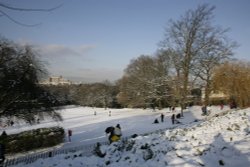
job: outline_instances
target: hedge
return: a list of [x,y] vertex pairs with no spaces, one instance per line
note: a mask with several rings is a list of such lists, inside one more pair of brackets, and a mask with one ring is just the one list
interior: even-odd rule
[[22,132],[18,134],[4,135],[3,133],[0,137],[0,143],[4,144],[5,146],[5,151],[7,154],[12,153],[16,153],[29,151],[41,148],[44,148],[54,146],[59,144],[63,142],[64,138],[64,129],[61,127],[53,127],[49,128],[43,128],[27,131]]

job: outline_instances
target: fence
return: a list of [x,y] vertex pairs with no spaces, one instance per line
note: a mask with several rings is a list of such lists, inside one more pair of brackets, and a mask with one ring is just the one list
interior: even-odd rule
[[[52,150],[36,153],[31,154],[22,156],[16,158],[12,158],[6,159],[3,165],[3,167],[7,167],[21,163],[28,164],[34,162],[39,159],[42,158],[47,158],[55,156],[61,154],[65,154],[74,152],[81,151],[82,155],[85,156],[89,156],[93,154],[93,151],[96,145],[97,144],[94,144],[90,145],[85,145],[68,148],[60,148]],[[104,144],[108,144],[108,142],[98,142],[103,145]]]

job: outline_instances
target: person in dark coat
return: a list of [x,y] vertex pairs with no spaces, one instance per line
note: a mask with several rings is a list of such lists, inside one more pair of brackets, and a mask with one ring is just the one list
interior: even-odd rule
[[181,114],[179,112],[176,116],[177,119],[181,118]]
[[161,122],[164,122],[164,114],[162,112],[161,117]]
[[156,118],[153,123],[154,124],[158,124],[159,122],[157,118]]
[[115,129],[112,125],[111,127],[107,127],[105,131],[107,135],[108,134],[109,134],[109,138],[108,138],[110,143],[112,143],[112,138],[114,134],[114,129]]
[[172,124],[175,124],[175,114],[172,114],[171,119],[172,120]]
[[237,107],[237,105],[235,101],[233,100],[230,104],[230,109],[236,109]]
[[202,106],[201,111],[202,109],[202,114],[205,115],[207,115],[207,108],[204,104],[204,106]]

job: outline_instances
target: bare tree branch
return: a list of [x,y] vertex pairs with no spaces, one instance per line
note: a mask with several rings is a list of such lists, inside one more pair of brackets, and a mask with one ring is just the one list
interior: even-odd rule
[[26,24],[19,21],[18,21],[12,17],[6,12],[1,9],[13,10],[12,11],[29,12],[50,12],[59,8],[63,5],[61,4],[55,7],[46,9],[38,8],[33,8],[35,9],[29,8],[21,8],[8,5],[4,4],[5,3],[0,3],[0,17],[4,17],[3,16],[7,18],[11,21],[15,23],[16,24],[27,27],[33,27],[41,25],[41,23],[31,24]]
[[37,9],[28,8],[24,8],[14,7],[9,5],[3,4],[5,3],[0,3],[0,7],[1,7],[11,10],[19,11],[32,12],[49,12],[57,9],[61,7],[63,5],[61,4],[55,7],[46,9],[36,8]]
[[11,21],[19,25],[27,27],[32,27],[41,25],[43,23],[33,24],[26,24],[18,21],[13,18],[6,13],[0,10],[0,14],[1,13],[3,14],[1,15],[0,16],[5,16],[6,17]]

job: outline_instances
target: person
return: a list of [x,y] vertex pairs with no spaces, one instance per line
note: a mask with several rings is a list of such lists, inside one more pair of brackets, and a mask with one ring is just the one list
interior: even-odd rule
[[68,136],[69,142],[71,142],[72,130],[69,129],[68,132]]
[[111,126],[109,127],[107,127],[105,131],[107,135],[108,134],[109,134],[109,138],[108,138],[111,145],[112,142],[116,142],[116,141],[120,140],[119,135],[118,137],[115,133],[115,127]]
[[161,117],[161,122],[164,122],[164,114],[162,112]]
[[207,113],[207,109],[206,105],[203,105],[201,109],[202,111],[202,115],[206,115]]
[[172,107],[172,112],[175,112],[175,107]]
[[0,166],[3,166],[3,164],[5,160],[5,148],[4,144],[0,143]]
[[237,107],[237,105],[234,99],[230,104],[230,109],[236,109]]
[[177,119],[181,118],[181,114],[179,112],[176,116]]
[[3,139],[7,137],[8,136],[5,130],[4,130],[1,135],[1,139],[2,137]]
[[154,124],[158,124],[159,122],[157,118],[156,118],[153,123]]
[[172,124],[176,123],[175,122],[175,114],[172,114],[171,119],[172,120]]
[[114,129],[114,135],[118,136],[119,138],[120,139],[122,135],[120,124],[117,124],[115,128]]
[[109,116],[111,116],[111,111],[109,111]]
[[210,115],[211,111],[211,105],[209,105],[206,110],[206,115]]
[[221,110],[223,110],[224,106],[223,102],[221,102],[220,107]]
[[12,127],[14,124],[14,123],[11,119],[10,124]]

